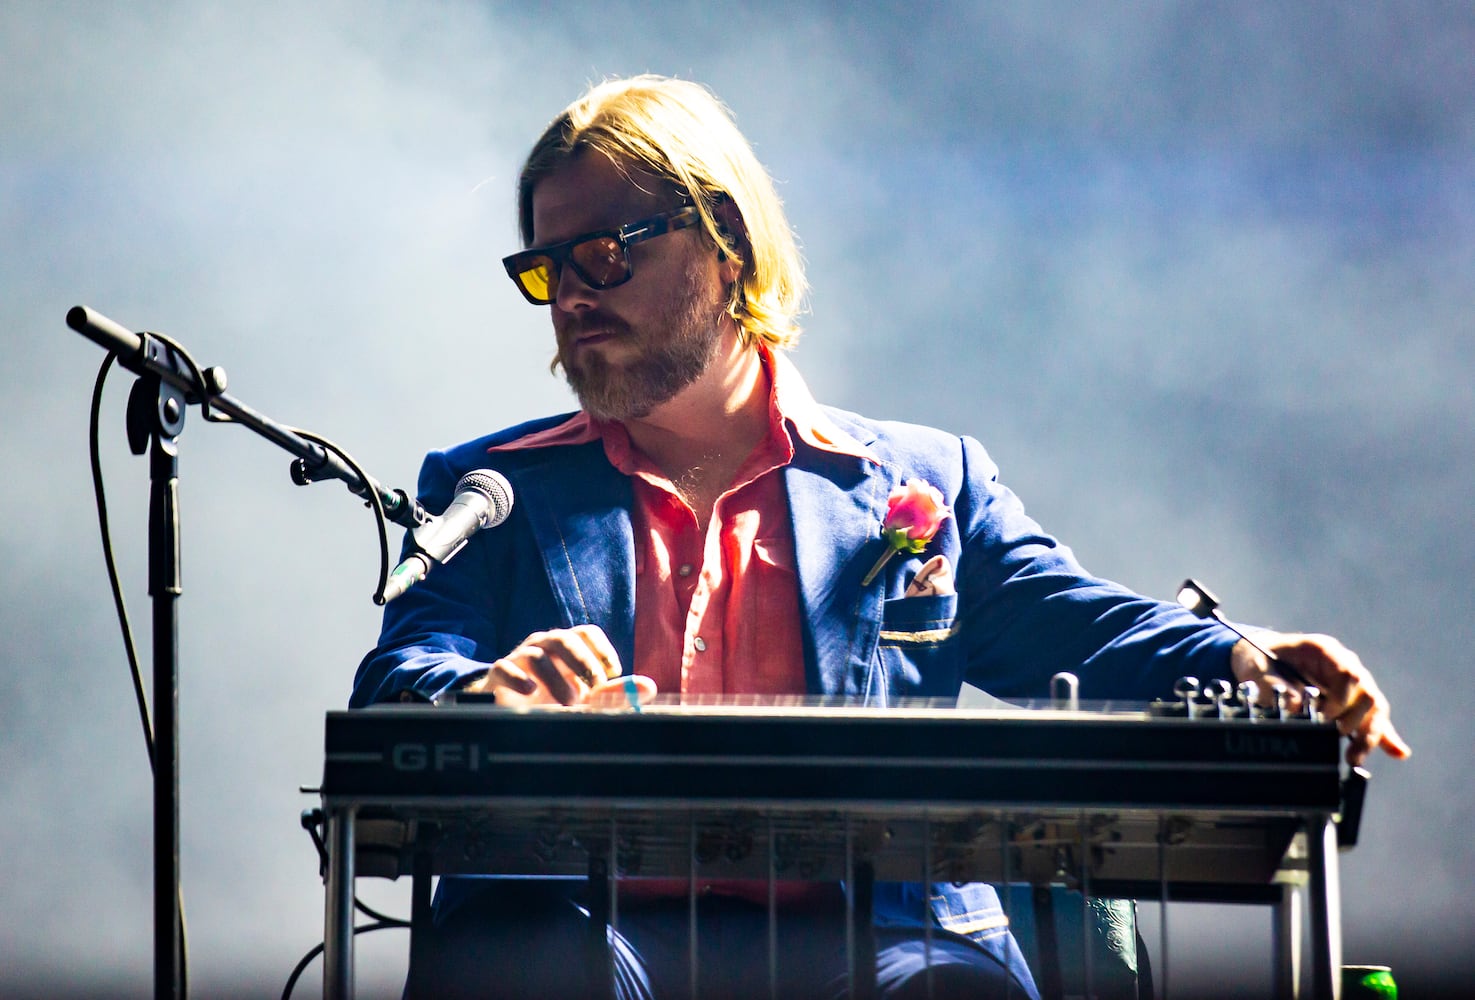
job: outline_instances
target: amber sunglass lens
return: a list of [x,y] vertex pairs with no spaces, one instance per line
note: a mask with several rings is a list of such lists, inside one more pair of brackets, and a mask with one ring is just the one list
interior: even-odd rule
[[629,275],[623,248],[617,240],[611,237],[599,237],[575,245],[570,252],[570,256],[584,276],[588,278],[593,287],[602,288],[621,282]]
[[527,293],[541,302],[550,302],[556,296],[556,283],[553,277],[555,272],[551,260],[546,257],[538,257],[528,262],[525,268],[518,272],[518,280]]

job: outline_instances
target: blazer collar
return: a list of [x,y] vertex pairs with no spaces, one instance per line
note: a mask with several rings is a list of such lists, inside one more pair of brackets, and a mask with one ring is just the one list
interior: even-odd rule
[[869,460],[801,447],[784,473],[790,503],[804,631],[806,667],[811,691],[827,694],[862,695],[879,637],[882,615],[884,586],[878,581],[863,589],[860,582],[879,552],[881,518],[892,484],[885,468]]

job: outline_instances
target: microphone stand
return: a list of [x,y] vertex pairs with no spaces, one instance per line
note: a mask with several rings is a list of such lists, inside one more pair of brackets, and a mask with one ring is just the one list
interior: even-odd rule
[[152,682],[154,733],[153,778],[155,969],[155,997],[183,997],[184,974],[180,880],[178,721],[178,619],[176,602],[182,591],[180,565],[179,442],[188,403],[206,403],[297,456],[291,467],[292,479],[300,485],[329,478],[341,479],[358,496],[377,494],[387,517],[410,529],[430,519],[426,510],[402,490],[390,490],[356,472],[331,451],[266,418],[224,393],[225,375],[217,367],[198,372],[156,335],[132,332],[83,305],[69,310],[66,324],[115,356],[119,364],[138,376],[128,399],[127,434],[133,454],[149,453],[150,475],[148,586],[152,610]]
[[149,373],[138,378],[128,400],[127,433],[134,454],[149,452],[150,490],[148,521],[148,592],[151,598],[153,646],[152,675],[154,733],[153,772],[155,991],[157,997],[183,997],[182,915],[179,897],[179,875],[178,660],[177,599],[181,593],[178,488],[178,436],[184,425],[185,400],[178,389]]

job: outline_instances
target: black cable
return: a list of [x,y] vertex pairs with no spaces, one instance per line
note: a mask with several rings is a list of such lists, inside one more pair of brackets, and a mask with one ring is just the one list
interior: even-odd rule
[[[373,598],[381,605],[389,573],[389,555],[386,514],[378,491],[371,486],[372,481],[363,468],[343,449],[325,437],[299,428],[287,427],[286,431],[313,442],[334,453],[357,475],[366,488],[368,506],[374,511],[378,528],[380,547],[380,579]],[[162,334],[150,333],[148,334],[167,346],[181,364],[188,369],[192,385],[200,403],[202,416],[209,422],[236,423],[227,415],[217,415],[211,411],[209,402],[216,389],[195,361],[181,345]]]
[[[326,879],[329,866],[327,845],[319,829],[324,822],[324,815],[321,809],[304,810],[301,819],[301,825],[308,834],[313,843],[319,858],[320,866],[320,878]],[[355,894],[353,898],[354,908],[374,920],[385,923],[404,923],[398,918],[393,918],[379,912],[360,901]]]
[[151,717],[131,627],[113,553],[100,458],[99,429],[101,396],[106,379],[116,356],[109,353],[102,363],[95,382],[91,404],[89,427],[89,449],[94,493],[106,570],[130,668],[151,772],[154,770],[154,735]]
[[[324,814],[320,809],[304,810],[300,822],[311,839],[319,857],[321,877],[326,878],[329,860],[326,843],[318,829],[324,821]],[[391,928],[411,928],[411,922],[385,915],[363,903],[354,894],[353,901],[354,909],[370,917],[373,923],[354,927],[352,935],[370,931]],[[291,972],[282,995],[282,1000],[288,1000],[295,984],[312,960],[324,951],[326,943],[320,943],[308,952]]]
[[388,916],[379,912],[361,901],[355,896],[353,901],[355,909],[379,923],[391,926],[411,927],[410,922],[402,919]]
[[288,1000],[298,980],[311,962],[315,958],[325,950],[325,944],[320,943],[306,953],[292,970],[286,983],[282,995],[282,1000]]
[[[288,1000],[297,982],[310,963],[325,951],[325,943],[319,943],[304,956],[290,974],[282,995],[282,1000]],[[410,927],[409,921],[386,918],[375,923],[356,926],[352,932],[353,936],[378,930],[406,928]]]
[[[287,431],[315,443],[336,454],[357,475],[367,494],[366,504],[374,511],[379,535],[380,559],[379,583],[373,596],[376,604],[382,604],[390,570],[387,519],[382,500],[365,470],[343,449],[325,437],[299,428],[287,427]],[[219,391],[187,351],[171,338],[159,333],[146,333],[169,348],[177,362],[187,368],[191,385],[199,401],[203,418],[209,422],[236,423],[231,417],[214,413],[210,408],[210,398]]]
[[366,505],[374,511],[379,535],[380,561],[379,582],[373,598],[376,604],[382,604],[389,573],[389,554],[387,518],[378,490],[372,487],[372,481],[361,466],[345,451],[331,441],[317,434],[297,428],[287,428],[291,433],[313,442],[334,453],[357,475],[366,488]]

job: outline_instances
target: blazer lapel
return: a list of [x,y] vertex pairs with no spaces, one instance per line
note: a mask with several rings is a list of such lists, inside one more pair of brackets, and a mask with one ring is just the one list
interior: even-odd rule
[[565,626],[589,623],[598,624],[607,634],[628,673],[634,666],[634,549],[630,512],[634,496],[629,480],[607,463],[600,442],[585,445],[529,452],[518,476],[507,470],[518,502],[523,506],[545,566],[549,583]]
[[810,689],[815,693],[861,695],[879,637],[884,587],[879,580],[864,588],[859,584],[881,550],[880,527],[890,484],[886,470],[863,460],[801,447],[785,471],[793,528],[804,627],[806,668]]

